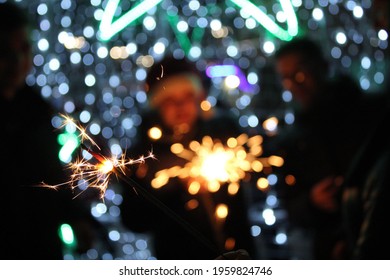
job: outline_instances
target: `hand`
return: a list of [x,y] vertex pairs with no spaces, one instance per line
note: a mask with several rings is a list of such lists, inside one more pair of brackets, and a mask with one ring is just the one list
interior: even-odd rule
[[313,186],[310,195],[311,202],[318,208],[324,211],[329,212],[336,212],[339,206],[336,196],[338,192],[343,181],[343,178],[340,176],[328,176]]

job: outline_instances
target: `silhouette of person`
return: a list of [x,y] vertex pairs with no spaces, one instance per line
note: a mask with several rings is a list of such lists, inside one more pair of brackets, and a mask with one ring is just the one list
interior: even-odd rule
[[52,110],[48,103],[41,97],[36,89],[26,85],[25,79],[32,67],[32,58],[30,36],[30,23],[28,17],[20,7],[9,2],[0,3],[0,34],[2,42],[0,46],[0,125],[1,129],[0,146],[0,155],[3,166],[0,170],[1,200],[0,208],[2,213],[0,237],[0,259],[63,259],[63,245],[58,234],[59,227],[68,222],[80,235],[85,234],[83,238],[78,239],[78,249],[85,250],[90,248],[92,240],[91,232],[87,225],[94,223],[87,206],[73,199],[73,194],[65,190],[54,191],[43,187],[40,183],[55,184],[65,182],[67,178],[58,156],[59,147],[54,129],[51,124]]
[[[387,130],[390,120],[390,90],[388,80],[384,90],[369,94],[376,97],[370,97],[370,111],[366,105],[356,113],[363,114],[368,112],[371,117],[371,125],[363,128],[368,134],[353,160],[346,174],[342,187],[343,191],[341,200],[343,240],[334,246],[340,258],[364,260],[390,259],[390,246],[387,235],[387,221],[390,215],[390,191],[389,187],[390,181],[390,141]],[[389,1],[374,0],[371,17],[375,27],[378,31],[382,29],[389,31]],[[388,61],[389,49],[384,52]],[[389,72],[387,67],[387,77]]]
[[[230,137],[237,137],[241,132],[233,117],[229,113],[215,109],[206,112],[201,109],[201,105],[206,96],[206,88],[202,74],[193,63],[186,59],[178,59],[168,56],[153,65],[149,71],[146,83],[150,107],[144,115],[138,134],[138,144],[131,150],[138,152],[152,149],[157,161],[148,161],[136,171],[136,177],[141,186],[146,189],[171,209],[195,230],[187,230],[180,222],[165,215],[161,209],[146,201],[129,189],[124,190],[121,212],[123,223],[133,230],[139,232],[149,232],[153,234],[155,251],[157,259],[213,259],[225,251],[244,249],[253,255],[253,248],[247,217],[246,203],[241,190],[235,195],[229,195],[224,185],[212,192],[206,189],[206,184],[201,183],[196,191],[190,188],[192,181],[199,179],[188,176],[174,176],[168,180],[167,184],[159,187],[153,187],[155,175],[158,171],[177,167],[182,168],[192,159],[192,154],[188,159],[184,159],[171,152],[172,145],[179,142],[186,150],[195,139],[200,144],[204,136],[208,136],[215,141],[223,143]],[[222,207],[224,213],[218,216],[217,207]]]
[[[387,111],[382,113],[382,117],[378,119],[375,129],[371,131],[366,140],[357,154],[343,184],[342,207],[342,218],[343,239],[335,247],[341,259],[389,259],[390,255],[390,245],[386,238],[387,226],[386,222],[390,215],[390,194],[389,190],[390,170],[390,145],[389,136],[385,129],[388,125],[390,120],[390,112],[388,104]],[[377,110],[385,108],[379,105]]]
[[[332,251],[340,235],[339,227],[341,220],[340,206],[341,186],[345,172],[364,137],[363,124],[365,120],[362,115],[358,123],[356,113],[362,101],[362,93],[359,87],[351,77],[337,72],[331,76],[329,64],[319,44],[308,37],[299,37],[281,46],[275,55],[275,67],[284,88],[291,92],[293,98],[292,105],[295,115],[295,120],[293,124],[285,127],[275,141],[275,146],[286,160],[283,169],[286,175],[294,176],[293,185],[287,185],[281,195],[288,213],[292,247],[297,249],[292,249],[292,258],[321,259],[331,259],[335,256]],[[306,250],[302,249],[305,243]]]

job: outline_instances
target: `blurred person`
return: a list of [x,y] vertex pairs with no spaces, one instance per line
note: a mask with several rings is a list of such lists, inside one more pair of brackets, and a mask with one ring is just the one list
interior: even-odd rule
[[[224,184],[218,191],[211,193],[202,186],[198,193],[190,194],[188,190],[191,179],[178,177],[170,178],[167,184],[157,189],[152,187],[151,183],[156,173],[160,170],[177,166],[183,167],[188,161],[170,152],[172,144],[181,143],[186,149],[193,140],[201,141],[203,136],[209,136],[224,143],[229,137],[237,137],[241,132],[234,118],[227,112],[214,108],[208,111],[201,110],[201,104],[206,98],[206,91],[205,78],[192,62],[186,59],[178,59],[168,56],[151,66],[145,84],[150,106],[144,114],[137,138],[138,142],[131,151],[139,152],[152,150],[157,160],[147,161],[141,165],[135,174],[139,184],[169,208],[193,228],[196,234],[192,234],[177,219],[170,217],[154,205],[135,193],[130,187],[123,190],[124,201],[121,205],[121,215],[123,222],[128,228],[137,232],[148,232],[152,234],[154,250],[157,259],[214,259],[224,252],[243,249],[253,256],[254,249],[247,218],[247,208],[246,203],[241,190],[235,195],[229,195]],[[228,207],[227,217],[222,219],[216,218],[215,207],[221,203]],[[153,135],[152,131],[158,131],[157,135]]]
[[[359,260],[390,260],[390,246],[387,235],[387,222],[390,216],[390,139],[387,131],[390,121],[390,85],[388,79],[384,89],[372,94],[376,96],[376,101],[372,107],[376,113],[372,119],[372,129],[366,129],[367,136],[355,156],[345,176],[341,203],[343,239],[335,245],[339,258]],[[376,0],[373,3],[371,18],[377,31],[382,30],[389,32],[390,27],[388,15],[390,6],[388,1]],[[389,60],[389,49],[385,49],[386,60]],[[389,68],[387,67],[385,75],[389,77]]]
[[92,227],[96,222],[90,215],[88,207],[73,198],[71,191],[59,190],[55,191],[41,186],[42,182],[53,185],[64,182],[68,180],[58,157],[59,148],[53,126],[51,125],[52,109],[35,88],[28,86],[25,80],[32,67],[32,57],[30,35],[30,23],[27,14],[18,6],[9,2],[0,3],[0,35],[1,39],[0,50],[0,125],[1,129],[0,146],[0,155],[3,166],[0,170],[1,200],[0,208],[2,214],[0,236],[0,259],[38,259],[42,260],[51,259],[63,259],[64,248],[57,232],[61,224],[69,223],[75,231],[78,244],[76,249],[83,253],[91,247],[95,236]]
[[349,76],[336,71],[332,73],[328,62],[318,42],[306,37],[299,37],[281,46],[275,54],[275,67],[284,89],[290,91],[292,95],[291,107],[294,112],[295,119],[293,124],[282,129],[274,144],[274,148],[278,150],[285,161],[283,169],[286,176],[291,175],[294,179],[294,185],[287,185],[283,190],[282,195],[289,219],[292,251],[292,258],[315,259],[331,259],[337,257],[333,250],[340,237],[341,215],[340,211],[341,189],[345,174],[354,155],[363,141],[371,117],[372,109],[370,100],[364,101],[363,95],[357,83]]
[[390,109],[389,102],[384,102],[382,106],[376,107],[381,113],[377,120],[375,128],[371,131],[356,155],[345,177],[345,181],[342,186],[343,191],[342,194],[341,206],[342,220],[341,227],[343,235],[340,241],[335,244],[334,251],[339,259],[371,260],[386,259],[390,259],[390,244],[387,237],[387,221],[390,216],[390,145],[390,140],[386,128],[389,124],[390,120]]

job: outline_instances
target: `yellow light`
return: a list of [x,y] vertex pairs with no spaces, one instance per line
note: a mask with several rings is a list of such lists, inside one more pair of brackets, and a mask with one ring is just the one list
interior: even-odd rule
[[282,157],[276,156],[270,156],[268,159],[269,164],[274,166],[279,167],[283,166],[284,162],[284,159]]
[[229,138],[227,142],[227,146],[230,148],[235,148],[237,145],[237,139],[232,137],[230,138]]
[[111,48],[110,51],[110,57],[114,59],[118,59],[121,58],[121,54],[122,52],[120,47],[116,46],[115,46]]
[[234,195],[238,193],[236,192],[238,192],[240,187],[238,183],[230,183],[228,187],[228,192],[230,195]]
[[258,189],[262,190],[266,190],[269,186],[269,183],[267,179],[262,177],[263,178],[259,178],[257,181],[257,185]]
[[205,100],[201,102],[200,106],[203,111],[209,111],[211,109],[211,105],[209,101]]
[[216,181],[209,181],[208,184],[207,188],[209,192],[215,193],[215,192],[219,191],[220,187],[220,184]]
[[213,37],[218,38],[222,38],[227,36],[229,32],[228,28],[224,27],[221,28],[217,30],[212,30],[211,33]]
[[200,183],[196,181],[195,181],[191,182],[191,183],[188,188],[188,192],[193,195],[196,195],[199,191],[201,187]]
[[257,172],[261,172],[263,169],[263,165],[260,161],[256,160],[252,162],[252,166],[251,166],[254,171]]
[[199,142],[195,141],[192,141],[189,146],[189,147],[192,151],[197,152],[201,146]]
[[260,135],[255,135],[248,139],[248,145],[250,146],[261,145],[263,142],[263,137]]
[[171,152],[175,154],[179,154],[179,153],[183,152],[184,148],[182,144],[178,143],[176,143],[172,145],[171,148]]
[[228,206],[225,204],[220,204],[218,205],[217,206],[215,212],[217,218],[221,219],[225,219],[228,215],[229,209],[228,211]]
[[167,183],[168,183],[169,178],[169,174],[168,176],[167,172],[163,172],[159,173],[158,177],[155,178],[151,181],[151,185],[152,187],[157,189],[162,187],[163,186]]
[[253,146],[250,148],[251,154],[258,156],[260,156],[262,154],[263,150],[261,146],[259,145],[255,145],[257,146]]
[[86,42],[85,38],[83,37],[75,37],[71,34],[67,34],[67,35],[63,37],[62,42],[67,49],[79,49],[83,48]]
[[162,136],[162,132],[160,128],[156,127],[153,127],[149,129],[148,134],[148,135],[151,139],[156,140],[160,139]]

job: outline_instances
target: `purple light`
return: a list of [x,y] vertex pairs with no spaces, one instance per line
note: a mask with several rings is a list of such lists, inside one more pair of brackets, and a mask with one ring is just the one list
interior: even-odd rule
[[211,78],[222,77],[226,77],[232,75],[234,75],[238,77],[240,81],[240,83],[238,87],[241,91],[246,92],[253,92],[254,88],[254,86],[250,84],[249,83],[246,78],[246,77],[240,68],[234,65],[215,65],[207,67],[206,71],[206,75]]

